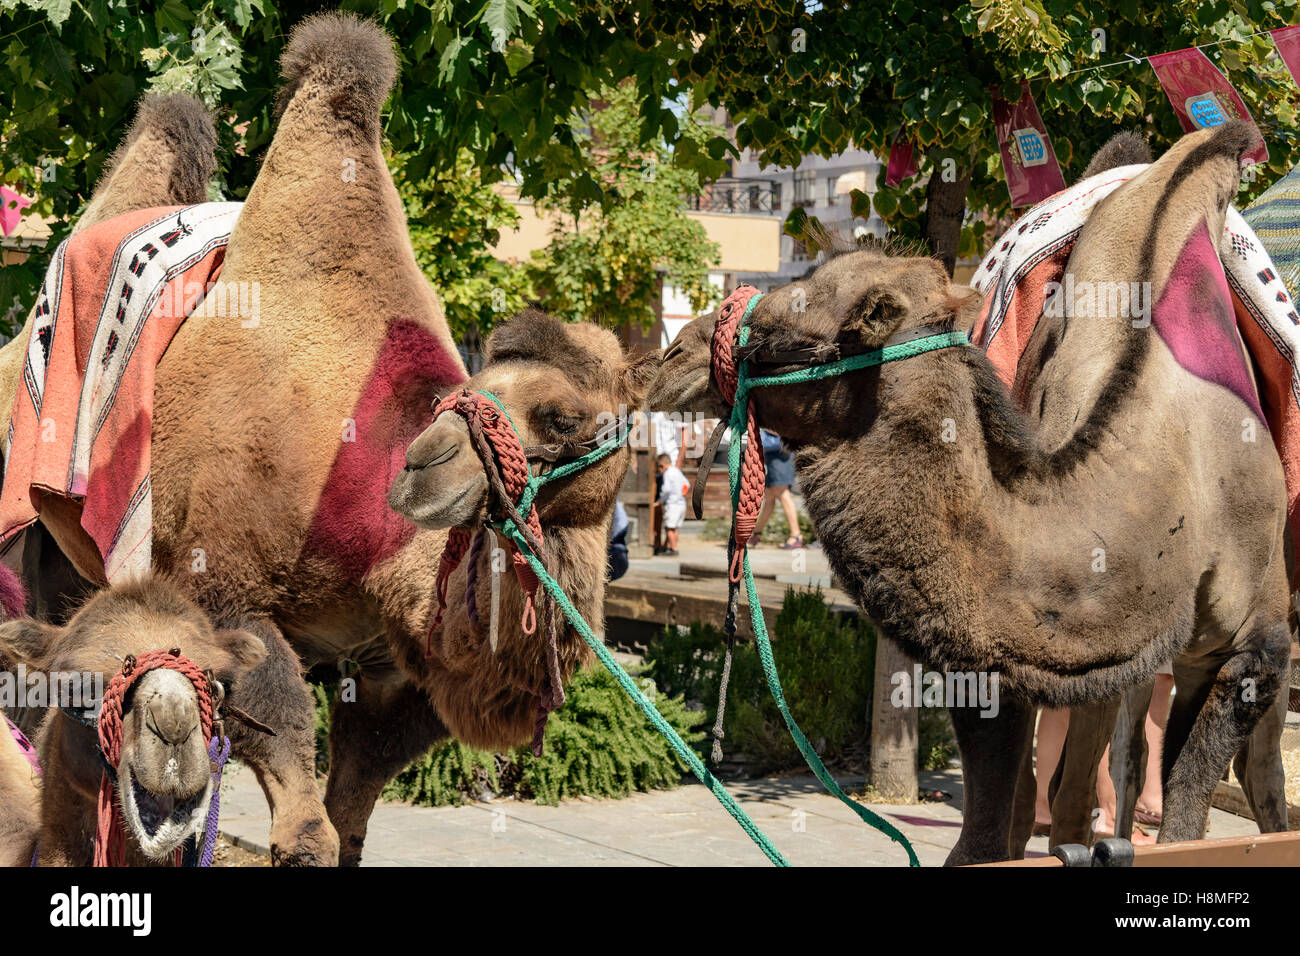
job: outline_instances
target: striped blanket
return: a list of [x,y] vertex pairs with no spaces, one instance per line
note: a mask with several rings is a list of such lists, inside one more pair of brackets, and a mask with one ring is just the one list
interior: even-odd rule
[[220,273],[228,240],[243,204],[208,203],[185,207],[167,207],[136,211],[92,226],[66,239],[56,250],[38,296],[30,340],[6,435],[4,480],[0,492],[0,548],[8,548],[37,517],[40,491],[64,496],[82,503],[81,525],[99,549],[108,581],[139,576],[151,567],[152,522],[150,451],[155,369],[178,327],[204,299]]
[[1243,212],[1244,217],[1268,251],[1293,300],[1300,294],[1300,167],[1296,167],[1276,182]]
[[[972,283],[986,298],[971,337],[972,342],[983,347],[1002,380],[1011,389],[1019,361],[1043,309],[1049,283],[1060,283],[1073,245],[1092,208],[1123,183],[1147,167],[1140,165],[1122,167],[1093,176],[1031,208],[991,249],[973,276]],[[1280,456],[1287,486],[1289,524],[1300,555],[1300,368],[1300,317],[1287,287],[1263,242],[1240,213],[1229,207],[1222,236],[1217,239],[1217,252],[1231,297],[1238,331],[1255,365],[1259,405]],[[1293,223],[1300,223],[1300,208],[1293,207]],[[1242,396],[1255,408],[1254,395]]]

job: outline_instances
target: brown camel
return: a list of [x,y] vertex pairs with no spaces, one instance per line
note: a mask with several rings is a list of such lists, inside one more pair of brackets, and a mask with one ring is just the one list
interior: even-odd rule
[[[50,674],[99,674],[104,688],[127,656],[176,647],[201,668],[208,669],[226,689],[236,684],[267,656],[263,639],[240,630],[214,631],[208,617],[176,587],[157,579],[103,590],[92,596],[64,628],[23,617],[0,624],[0,660]],[[212,789],[209,756],[201,733],[198,697],[189,679],[172,669],[157,669],[140,678],[125,701],[116,788],[126,834],[127,864],[169,863],[175,850],[204,825]],[[102,765],[96,731],[64,710],[51,705],[36,736],[45,783],[41,791],[39,864],[89,866],[93,856]]]
[[[1003,860],[1012,854],[1009,811],[1030,742],[1034,705],[1075,706],[1113,698],[1177,654],[1179,696],[1169,719],[1162,842],[1201,837],[1215,783],[1276,696],[1288,656],[1288,593],[1283,555],[1286,502],[1280,461],[1269,443],[1242,441],[1243,422],[1258,416],[1241,396],[1183,368],[1168,343],[1161,304],[1179,302],[1180,317],[1207,331],[1232,322],[1230,305],[1211,294],[1203,259],[1182,255],[1219,235],[1251,136],[1241,125],[1187,135],[1157,162],[1098,204],[1080,236],[1067,268],[1077,281],[1149,281],[1157,317],[1146,329],[1117,314],[1068,324],[1064,334],[1030,358],[1040,366],[1029,418],[1019,412],[978,348],[953,347],[823,381],[756,390],[753,400],[760,422],[785,437],[795,451],[808,506],[837,576],[869,616],[914,655],[951,671],[1000,674],[1007,695],[998,720],[985,720],[976,708],[952,708],[966,779],[966,819],[949,863]],[[831,343],[869,349],[920,325],[969,328],[981,302],[971,290],[954,287],[938,262],[865,250],[836,257],[796,287],[786,286],[759,301],[750,319],[752,346],[772,353]],[[650,396],[651,407],[727,412],[710,374],[710,338],[717,317],[705,316],[686,327],[669,350]]]
[[[465,674],[476,651],[454,652],[465,575],[453,578],[449,617],[429,659],[423,656],[445,532],[421,530],[388,509],[384,496],[405,465],[405,449],[429,422],[433,400],[466,378],[436,295],[414,260],[401,204],[382,155],[380,109],[397,74],[391,39],[377,27],[346,15],[325,14],[297,26],[282,60],[285,83],[279,106],[279,125],[229,244],[221,281],[234,291],[246,284],[259,290],[260,315],[195,314],[180,328],[157,370],[152,438],[154,568],[180,581],[219,626],[250,630],[266,640],[269,656],[234,688],[232,702],[279,732],[274,739],[229,727],[236,757],[253,767],[272,807],[272,857],[281,864],[359,863],[369,816],[382,787],[395,773],[450,733],[483,747],[502,748],[530,739],[532,704],[506,697],[496,676]],[[314,710],[303,668],[359,667],[355,692],[332,709],[330,776],[323,805],[314,780]],[[79,525],[79,506],[52,499],[40,518],[81,574],[102,583],[102,561]],[[584,543],[603,535],[609,505],[589,505],[571,534]],[[128,191],[134,162],[147,167],[152,156],[128,152],[103,188]],[[598,586],[606,548],[602,539],[571,583]],[[510,645],[519,617],[505,614],[502,647]],[[603,341],[590,347],[598,361],[613,360]],[[589,611],[601,602],[588,589],[579,606]],[[607,393],[574,393],[601,407]],[[600,488],[597,477],[582,477],[573,486]],[[170,180],[141,172],[138,181]]]
[[[515,317],[488,338],[485,368],[466,383],[468,387],[493,393],[504,405],[525,446],[580,444],[619,419],[621,411],[641,407],[646,389],[660,362],[658,351],[627,361],[614,334],[588,323],[567,325],[534,309]],[[463,600],[452,602],[435,642],[432,666],[420,659],[418,646],[408,646],[405,664],[431,696],[436,709],[458,738],[486,747],[524,739],[532,732],[544,662],[544,625],[530,638],[518,632],[492,649],[483,623],[474,625]],[[539,493],[538,506],[548,564],[556,580],[594,629],[602,629],[609,521],[630,457],[625,447]],[[490,503],[497,506],[463,418],[445,412],[410,445],[404,470],[396,476],[388,496],[391,507],[420,526],[431,529],[480,524]],[[560,630],[559,657],[565,679],[589,655],[585,643],[565,624]],[[476,605],[484,622],[489,604],[492,556],[488,547],[478,557]],[[501,596],[502,621],[518,621],[523,611],[523,593],[511,573]],[[468,562],[453,575],[451,592],[464,595],[469,573]]]

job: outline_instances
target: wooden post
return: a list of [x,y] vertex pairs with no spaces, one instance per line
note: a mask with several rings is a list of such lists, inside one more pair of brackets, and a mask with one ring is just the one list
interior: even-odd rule
[[914,803],[917,799],[918,726],[916,707],[910,706],[897,707],[890,700],[897,685],[892,680],[894,674],[906,673],[909,696],[912,689],[913,661],[898,643],[878,632],[875,659],[874,695],[871,726],[870,782],[881,797],[889,802]]

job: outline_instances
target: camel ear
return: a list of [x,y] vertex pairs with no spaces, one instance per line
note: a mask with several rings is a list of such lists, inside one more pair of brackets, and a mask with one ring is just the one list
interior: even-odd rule
[[21,664],[34,669],[43,669],[59,629],[53,625],[27,617],[23,617],[0,623],[0,664],[9,669]]
[[855,305],[844,327],[845,331],[856,333],[864,344],[877,344],[895,331],[911,311],[911,302],[905,293],[892,288],[876,287],[868,291]]
[[663,354],[662,350],[655,350],[642,356],[629,360],[619,369],[617,387],[619,399],[632,408],[640,407],[644,400],[650,385],[660,368]]
[[266,658],[268,651],[263,640],[249,631],[241,630],[221,630],[214,635],[215,643],[230,657],[230,664],[216,669],[215,676],[225,683],[236,681],[259,664]]

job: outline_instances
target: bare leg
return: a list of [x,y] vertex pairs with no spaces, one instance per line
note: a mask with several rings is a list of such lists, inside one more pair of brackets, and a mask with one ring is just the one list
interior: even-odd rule
[[1145,723],[1145,734],[1147,745],[1147,759],[1145,776],[1141,791],[1136,801],[1137,809],[1158,817],[1162,811],[1161,779],[1161,760],[1165,727],[1171,707],[1174,679],[1172,674],[1157,674]]
[[1035,823],[1050,825],[1051,819],[1049,787],[1060,758],[1068,729],[1070,712],[1068,708],[1043,708],[1040,713],[1037,729],[1037,745]]
[[252,767],[269,802],[272,818],[270,838],[273,863],[277,865],[336,866],[338,859],[338,837],[326,814],[315,780],[315,720],[312,693],[303,677],[299,660],[277,627],[264,617],[246,614],[236,625],[260,636],[268,646],[268,658],[233,686],[229,701],[272,728],[276,735],[271,737],[234,721],[225,722],[234,755]]
[[325,800],[331,821],[340,835],[340,865],[359,866],[369,820],[375,803],[387,781],[449,734],[433,709],[426,695],[400,677],[383,683],[363,676],[358,681],[355,702],[334,702],[330,735],[331,765]]
[[961,834],[944,864],[950,866],[1003,861],[1009,856],[1012,817],[1016,788],[1024,758],[1032,738],[1034,707],[1003,697],[998,715],[992,718],[983,717],[978,709],[970,707],[953,707],[950,711],[961,755],[964,783],[963,823]]
[[786,486],[768,487],[765,491],[764,501],[755,525],[753,540],[757,540],[773,513],[777,497],[782,490],[789,490]]
[[779,498],[790,530],[788,540],[796,539],[801,537],[801,531],[798,514],[793,495],[789,487],[785,486],[780,489]]

